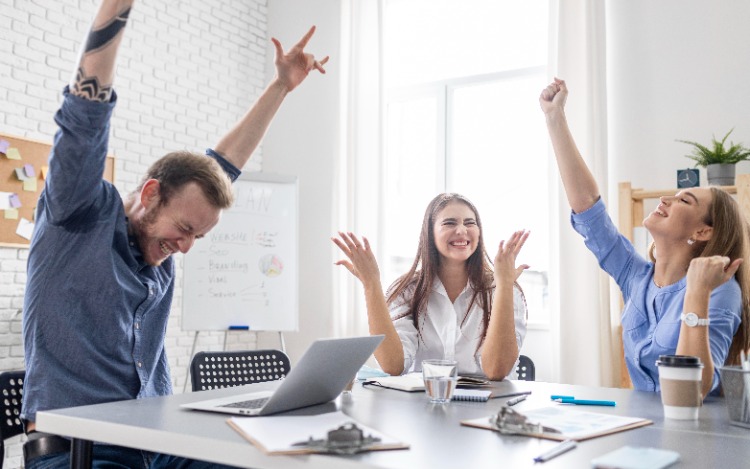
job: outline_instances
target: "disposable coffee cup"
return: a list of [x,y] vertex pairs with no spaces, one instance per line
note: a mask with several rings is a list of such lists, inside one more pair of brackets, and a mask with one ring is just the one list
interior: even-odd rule
[[659,379],[661,390],[661,396],[665,418],[680,420],[698,420],[699,410],[702,405],[702,373],[703,365],[698,357],[678,355],[660,355],[656,362],[659,372]]

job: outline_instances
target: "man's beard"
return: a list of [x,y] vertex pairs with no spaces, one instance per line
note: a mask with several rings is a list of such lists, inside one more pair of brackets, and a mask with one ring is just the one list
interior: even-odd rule
[[148,242],[152,240],[158,244],[156,238],[150,236],[150,230],[156,223],[157,218],[161,210],[161,204],[153,209],[146,212],[141,219],[134,231],[135,239],[147,264],[155,267],[160,265],[168,256],[160,258],[156,261],[148,258],[150,252]]

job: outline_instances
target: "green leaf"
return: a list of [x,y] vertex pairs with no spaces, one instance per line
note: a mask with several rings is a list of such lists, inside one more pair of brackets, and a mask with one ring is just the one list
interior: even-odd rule
[[693,147],[692,153],[684,156],[695,161],[697,166],[707,166],[711,164],[735,164],[741,161],[750,160],[750,150],[740,143],[730,142],[729,147],[726,147],[726,141],[735,128],[732,128],[721,140],[717,140],[713,134],[710,146],[707,146],[694,141],[684,140],[675,140],[689,145]]

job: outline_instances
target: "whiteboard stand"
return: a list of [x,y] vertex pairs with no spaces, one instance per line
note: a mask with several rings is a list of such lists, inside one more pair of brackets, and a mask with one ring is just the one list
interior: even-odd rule
[[281,331],[278,332],[279,336],[280,343],[281,349],[281,351],[286,354],[285,339],[284,341],[283,332]]
[[193,344],[191,349],[190,358],[185,380],[183,387],[183,392],[185,394],[188,381],[190,377],[192,365],[192,361],[195,353],[199,331],[196,330],[194,336]]

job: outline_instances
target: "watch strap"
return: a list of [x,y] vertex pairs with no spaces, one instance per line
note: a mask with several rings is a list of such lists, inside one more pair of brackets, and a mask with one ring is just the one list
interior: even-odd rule
[[[683,322],[686,322],[689,326],[693,327],[698,326],[708,326],[710,323],[710,318],[700,318],[696,313],[692,312],[686,313],[681,313],[680,318]],[[695,324],[690,324],[686,319],[689,315],[696,318]]]

